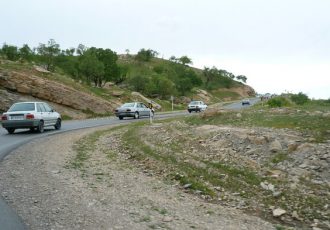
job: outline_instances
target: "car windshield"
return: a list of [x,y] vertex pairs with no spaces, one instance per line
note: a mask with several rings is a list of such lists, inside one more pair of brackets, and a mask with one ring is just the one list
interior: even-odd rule
[[193,101],[189,103],[192,105],[196,105],[201,103],[198,101]]
[[135,103],[126,103],[121,106],[121,107],[125,108],[130,107],[134,107]]
[[19,104],[14,104],[8,111],[8,112],[23,111],[34,111],[35,109],[35,104],[33,103],[17,103]]

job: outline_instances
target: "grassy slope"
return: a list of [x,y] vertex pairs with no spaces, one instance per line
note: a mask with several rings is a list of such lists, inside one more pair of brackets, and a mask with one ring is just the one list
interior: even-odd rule
[[[142,164],[145,170],[149,170],[172,181],[177,181],[188,190],[201,195],[207,199],[223,201],[227,199],[224,192],[234,193],[244,199],[248,205],[257,202],[265,206],[265,211],[259,210],[257,214],[267,219],[272,217],[267,208],[271,206],[280,206],[292,211],[298,210],[299,215],[305,218],[305,223],[299,223],[303,226],[314,218],[323,219],[325,218],[316,211],[322,210],[324,205],[323,201],[329,200],[329,195],[321,198],[312,194],[306,195],[303,191],[291,190],[287,180],[279,178],[278,179],[266,178],[278,188],[283,188],[282,198],[278,199],[268,192],[260,188],[260,182],[266,179],[257,172],[242,163],[237,165],[226,162],[216,162],[211,159],[199,157],[190,153],[192,147],[198,151],[198,137],[189,137],[189,131],[188,127],[208,124],[237,126],[242,127],[253,127],[257,126],[266,127],[297,129],[314,137],[316,142],[329,140],[330,121],[328,117],[315,114],[315,108],[319,111],[330,112],[330,104],[318,105],[313,103],[300,107],[283,108],[288,111],[276,113],[273,109],[265,107],[261,109],[257,107],[249,110],[242,111],[242,117],[236,117],[237,112],[219,113],[178,119],[178,118],[161,121],[162,125],[154,131],[159,138],[155,137],[154,133],[143,135],[146,129],[150,129],[145,122],[135,123],[128,126],[119,127],[115,130],[109,130],[108,134],[104,133],[101,135],[113,135],[114,131],[121,136],[121,151],[130,154],[128,158],[141,168]],[[281,152],[268,159],[274,164],[287,160],[288,155]],[[326,185],[316,185],[307,183],[303,185],[310,189],[327,191]],[[162,139],[161,144],[156,142]],[[174,138],[165,139],[169,136]],[[251,209],[252,213],[256,211]]]
[[[119,100],[123,102],[131,100],[131,91],[124,86],[120,87],[116,86],[111,86],[111,89],[93,87],[89,85],[77,82],[67,75],[60,69],[56,69],[55,73],[44,73],[37,71],[31,63],[3,61],[1,65],[0,70],[5,71],[18,71],[34,75],[40,77],[59,82],[80,91],[94,95],[110,101],[113,100]],[[129,70],[128,77],[137,75],[154,76],[158,74],[154,69],[161,66],[167,70],[164,71],[170,72],[173,64],[170,61],[158,58],[154,58],[148,62],[136,62],[132,56],[129,57],[121,56],[118,61],[118,65],[129,65]],[[218,89],[220,90],[209,91],[210,103],[216,103],[226,98],[238,99],[240,95],[232,91],[224,90]],[[172,107],[170,100],[160,100],[155,98],[154,100],[162,106],[162,111],[170,111]],[[202,70],[193,68],[197,75],[205,81]],[[197,98],[197,91],[193,90],[194,91],[185,95],[190,98]],[[174,110],[184,109],[186,105],[184,104],[174,104]],[[112,95],[113,90],[121,92],[120,98]],[[234,86],[240,86],[242,83],[235,82]]]
[[[139,75],[154,76],[159,74],[154,71],[155,68],[160,67],[164,68],[164,72],[169,72],[173,71],[171,66],[173,63],[167,60],[159,58],[154,58],[147,62],[139,62],[134,60],[133,56],[128,56],[122,55],[118,62],[119,65],[129,65],[129,70],[128,77],[133,76]],[[239,94],[233,91],[227,89],[223,90],[220,85],[219,89],[210,91],[204,88],[205,87],[200,87],[200,89],[207,90],[211,98],[211,103],[216,103],[226,98],[232,98],[233,100],[241,98]],[[190,67],[202,80],[204,83],[206,80],[201,69],[193,68],[195,67]],[[194,91],[185,95],[190,98],[196,97],[196,90],[192,90]],[[242,83],[234,81],[233,87],[241,87]]]

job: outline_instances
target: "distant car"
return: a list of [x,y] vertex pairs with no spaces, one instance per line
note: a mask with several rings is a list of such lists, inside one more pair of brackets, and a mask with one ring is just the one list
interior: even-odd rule
[[115,109],[115,115],[121,120],[125,117],[132,117],[135,119],[139,119],[139,118],[144,116],[149,117],[154,115],[154,110],[147,107],[144,103],[140,102],[129,102],[131,103],[126,103],[119,107],[120,108]]
[[198,112],[205,111],[207,107],[207,105],[202,101],[192,101],[188,104],[188,108],[187,109],[190,114],[193,111]]
[[242,106],[246,105],[250,105],[250,100],[248,98],[244,98],[246,99],[243,99],[241,103],[242,103]]
[[1,121],[2,125],[8,132],[10,134],[14,133],[16,129],[23,129],[28,128],[32,131],[36,130],[41,133],[44,132],[44,127],[54,126],[57,130],[61,128],[61,115],[53,109],[45,102],[20,102],[12,105],[7,112],[3,113],[1,117]]

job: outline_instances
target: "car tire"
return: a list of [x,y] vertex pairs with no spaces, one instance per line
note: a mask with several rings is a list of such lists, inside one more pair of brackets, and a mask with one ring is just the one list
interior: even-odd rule
[[9,134],[13,134],[15,132],[15,128],[7,128],[7,130]]
[[189,110],[187,111],[190,113],[193,111]]
[[55,125],[54,126],[56,130],[62,129],[61,128],[61,120],[62,119],[58,118]]
[[123,117],[121,116],[119,116],[119,120],[123,120]]
[[44,131],[44,122],[42,121],[40,121],[38,126],[37,129],[37,130],[39,133],[43,133]]
[[136,112],[134,114],[134,119],[139,119],[139,114],[140,113]]

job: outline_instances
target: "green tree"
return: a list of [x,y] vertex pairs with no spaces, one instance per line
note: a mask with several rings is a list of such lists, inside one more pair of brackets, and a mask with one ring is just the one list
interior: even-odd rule
[[9,60],[13,61],[17,61],[19,58],[20,57],[19,54],[18,48],[15,46],[4,44],[2,47],[2,54],[6,56],[5,57]]
[[56,66],[60,67],[64,72],[68,74],[72,77],[77,80],[79,79],[79,58],[75,56],[72,55],[72,51],[64,50],[66,51],[62,51],[62,53],[58,56],[56,58]]
[[217,76],[219,74],[217,69],[215,67],[211,68],[207,67],[204,67],[203,72],[203,74],[206,79],[205,86],[208,87],[209,87],[209,85]]
[[290,95],[292,96],[290,97],[292,101],[296,103],[298,105],[302,105],[308,102],[309,100],[308,96],[305,94],[301,92],[300,92],[297,94]]
[[90,52],[87,51],[82,55],[79,67],[80,72],[85,76],[87,83],[95,82],[94,83],[95,86],[100,86],[101,79],[104,74],[104,66],[102,62],[98,60],[98,59],[94,53],[89,51]]
[[92,47],[90,50],[95,53],[98,60],[102,62],[104,66],[104,75],[102,79],[101,80],[101,84],[102,82],[104,83],[109,81],[120,82],[120,79],[125,75],[121,75],[119,66],[117,64],[118,57],[116,53],[109,49],[96,48]]
[[50,39],[47,45],[45,44],[40,43],[38,47],[37,46],[37,51],[40,56],[41,62],[46,65],[45,66],[48,71],[54,71],[55,67],[55,61],[56,57],[60,54],[61,50],[60,49],[60,45],[56,43],[57,42],[53,39]]
[[130,69],[128,65],[121,65],[123,66],[119,66],[119,73],[120,73],[117,77],[116,76],[113,80],[115,84],[119,84],[123,82],[127,79]]
[[140,75],[136,75],[132,77],[129,80],[130,85],[134,88],[132,89],[138,92],[142,92],[146,91],[146,86],[148,85],[149,81],[149,80],[146,76]]
[[178,91],[179,91],[181,95],[185,96],[187,92],[191,91],[192,87],[193,89],[193,84],[192,84],[190,79],[185,77],[181,78],[176,82],[176,87]]
[[175,92],[175,86],[173,82],[166,77],[161,75],[155,75],[157,76],[153,76],[146,86],[146,91],[149,97],[150,96],[158,96],[161,98],[168,98],[168,96],[174,94]]
[[211,69],[207,67],[204,67],[203,74],[205,77],[206,78],[205,87],[209,89],[213,89],[219,87],[231,88],[234,84],[234,82],[233,78],[235,77],[232,73],[228,72],[225,70],[217,69],[216,67],[212,67]]
[[143,49],[140,50],[135,57],[136,60],[141,61],[147,62],[151,60],[152,58],[157,56],[158,54],[158,52],[151,49],[147,49],[147,50],[143,48]]
[[241,81],[245,83],[246,83],[247,79],[247,77],[243,75],[239,75],[235,77],[237,78],[236,79]]
[[24,44],[19,50],[19,54],[22,59],[29,61],[31,61],[33,58],[34,53],[32,49],[26,44]]
[[192,60],[188,57],[187,56],[183,56],[179,58],[178,61],[180,63],[184,65],[192,64]]
[[203,84],[201,83],[203,83],[201,78],[191,69],[187,69],[189,68],[185,69],[185,70],[184,74],[186,78],[189,78],[193,86],[199,86]]

